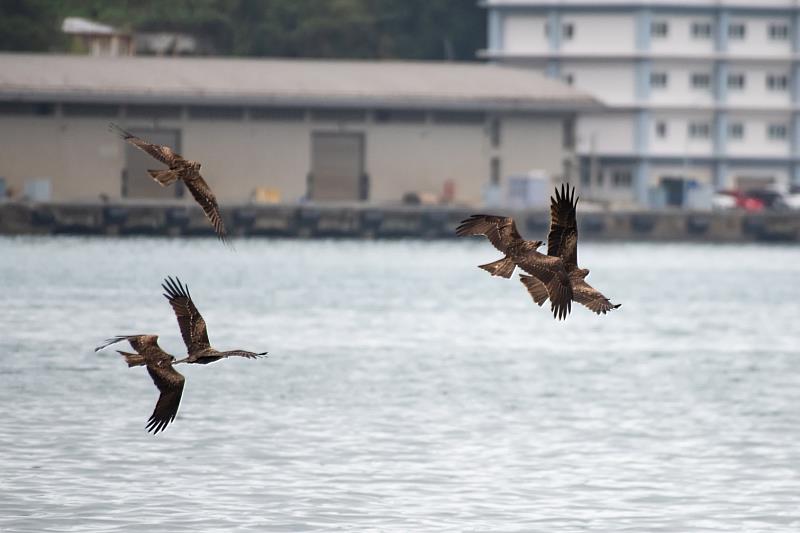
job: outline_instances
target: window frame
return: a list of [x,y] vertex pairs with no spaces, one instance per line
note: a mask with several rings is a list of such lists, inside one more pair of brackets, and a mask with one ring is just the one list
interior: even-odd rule
[[711,135],[711,126],[709,122],[705,121],[693,121],[688,123],[688,137],[691,139],[709,139]]
[[788,41],[790,37],[791,32],[788,24],[781,22],[772,22],[768,24],[767,32],[769,40],[774,41]]
[[[658,71],[656,72],[650,72],[650,87],[657,89],[667,89],[669,82],[669,77],[667,72]],[[660,82],[656,83],[656,80],[659,80],[663,78],[663,83]]]
[[767,126],[767,138],[770,140],[781,141],[785,141],[788,137],[789,129],[787,123],[768,123]]
[[[765,82],[766,84],[766,88],[770,91],[779,92],[783,92],[788,91],[789,87],[789,75],[784,73],[782,74],[767,73]],[[780,81],[780,83],[776,82]]]
[[[742,72],[738,72],[734,73],[729,73],[727,77],[726,84],[728,89],[741,90],[745,90],[746,86],[746,74]],[[732,83],[732,80],[736,79],[740,79],[742,83]]]
[[[693,21],[691,28],[691,35],[693,39],[711,39],[713,36],[713,26],[712,22],[703,22]],[[698,31],[699,28],[703,28],[702,32]]]
[[737,122],[728,123],[727,134],[728,139],[734,139],[739,140],[744,139],[745,133],[745,126],[743,122]]
[[650,36],[660,39],[664,39],[669,37],[669,25],[668,21],[664,20],[656,20],[651,22],[650,29]]
[[655,124],[655,129],[656,137],[660,139],[666,139],[668,136],[668,123],[663,120],[658,120]]
[[728,39],[737,40],[744,40],[746,37],[747,31],[746,22],[734,22],[728,24]]
[[[706,90],[711,88],[711,74],[706,72],[692,72],[690,75],[690,84],[693,89],[702,90]],[[696,81],[701,78],[706,81],[702,84],[695,83]]]

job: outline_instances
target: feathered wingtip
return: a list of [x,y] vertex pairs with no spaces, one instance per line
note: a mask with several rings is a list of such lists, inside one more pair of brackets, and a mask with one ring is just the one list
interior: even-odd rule
[[218,240],[227,248],[232,252],[236,252],[236,249],[232,241],[227,234],[222,234],[224,235],[218,235]]
[[570,186],[569,183],[562,183],[561,185],[560,192],[558,187],[555,188],[555,197],[551,197],[551,207],[555,208],[557,205],[565,203],[573,209],[576,209],[578,201],[580,197],[575,195],[576,190],[574,186]]
[[491,215],[479,214],[475,214],[460,222],[456,229],[456,236],[463,236],[478,235],[482,233],[475,232],[476,227],[484,223],[486,218]]
[[122,341],[127,340],[128,336],[117,336],[105,340],[102,344],[94,349],[95,353],[111,345]]
[[128,139],[134,137],[131,133],[125,130],[115,123],[110,122],[108,128],[109,131],[119,136],[124,139]]
[[184,297],[191,300],[191,297],[188,289],[188,285],[182,283],[177,276],[174,279],[170,276],[168,276],[161,285],[165,292],[164,297],[171,301],[172,300],[179,297]]

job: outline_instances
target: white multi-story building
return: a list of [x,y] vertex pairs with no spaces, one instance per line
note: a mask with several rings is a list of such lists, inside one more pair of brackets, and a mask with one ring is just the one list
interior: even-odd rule
[[688,190],[787,186],[800,183],[800,0],[485,0],[488,16],[488,48],[481,53],[490,60],[538,69],[588,91],[608,105],[604,112],[580,116],[576,130],[583,193],[599,199],[643,205],[684,205]]

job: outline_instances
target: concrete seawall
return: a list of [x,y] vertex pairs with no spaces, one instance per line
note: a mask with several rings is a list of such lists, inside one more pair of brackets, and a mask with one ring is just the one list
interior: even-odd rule
[[[229,233],[234,236],[336,237],[356,238],[452,238],[458,222],[476,211],[470,208],[431,206],[378,206],[362,205],[257,205],[223,206],[222,210]],[[578,215],[580,237],[589,240],[743,242],[767,241],[780,242],[800,242],[800,212],[787,211],[750,214],[737,211],[695,212],[666,211],[644,212],[585,212]],[[134,203],[118,203],[54,204],[0,203],[0,234],[10,235],[53,234],[101,235],[212,235],[213,231],[199,208],[190,204]],[[521,232],[528,238],[545,238],[549,226],[549,213],[542,211],[491,211],[515,216]]]

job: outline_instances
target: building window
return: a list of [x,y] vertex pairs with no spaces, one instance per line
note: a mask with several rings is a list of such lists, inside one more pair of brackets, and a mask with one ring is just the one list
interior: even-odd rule
[[126,109],[126,116],[129,118],[141,118],[153,120],[158,119],[180,119],[182,115],[182,109],[180,106],[158,105],[128,105]]
[[500,119],[495,117],[491,119],[490,124],[490,134],[491,146],[494,148],[499,148],[501,143],[501,123]]
[[564,149],[569,150],[574,149],[575,145],[575,121],[570,118],[563,120],[563,135],[562,144]]
[[788,134],[788,127],[784,124],[768,124],[768,138],[774,140],[783,140],[787,138]]
[[780,40],[784,41],[789,39],[789,28],[787,24],[781,23],[771,23],[768,28],[768,35],[771,40]]
[[692,37],[696,39],[710,39],[712,36],[712,27],[711,23],[707,22],[693,22],[692,24],[691,31]]
[[306,114],[305,109],[301,108],[257,107],[250,109],[250,119],[255,120],[294,121],[304,121]]
[[768,74],[766,80],[766,84],[768,89],[772,91],[784,91],[788,90],[789,81],[788,80],[788,76],[784,74]]
[[666,38],[668,35],[668,23],[664,21],[656,21],[651,24],[651,36],[659,38]]
[[746,28],[744,23],[734,23],[729,25],[728,30],[728,35],[730,39],[735,40],[741,40],[745,38],[746,32]]
[[55,112],[55,104],[51,103],[34,103],[12,102],[0,102],[0,114],[5,115],[27,115],[44,116],[53,115]]
[[736,74],[728,74],[727,84],[729,88],[734,89],[740,90],[744,89],[745,85],[745,75],[736,73]]
[[616,188],[630,188],[633,182],[631,169],[616,169],[612,171],[611,178],[612,186]]
[[744,126],[741,122],[737,122],[729,124],[728,129],[728,134],[729,138],[734,139],[742,139],[744,136]]
[[481,124],[485,123],[485,115],[482,113],[463,111],[440,111],[432,113],[432,118],[433,122],[443,124]]
[[562,38],[565,40],[569,40],[573,39],[574,35],[574,27],[573,23],[565,23],[562,27]]
[[704,139],[710,137],[710,125],[706,122],[691,122],[689,125],[689,138]]
[[119,117],[120,107],[115,105],[99,104],[62,104],[62,112],[64,116],[71,117]]
[[381,109],[375,111],[373,116],[375,123],[397,123],[420,124],[426,122],[426,112],[424,111],[396,109]]
[[667,74],[662,72],[655,72],[651,74],[650,79],[650,83],[651,87],[656,88],[664,88],[667,86],[668,78]]
[[188,115],[190,119],[211,120],[243,120],[244,109],[239,107],[217,106],[190,106],[188,109]]
[[500,159],[497,157],[492,157],[490,161],[490,181],[492,185],[499,185],[500,183],[501,168],[500,167]]
[[319,121],[323,122],[327,121],[336,122],[364,122],[367,116],[366,111],[355,109],[329,109],[313,109],[311,112],[311,117],[313,121]]
[[706,89],[710,88],[711,82],[711,78],[710,74],[706,73],[691,73],[691,84],[693,88],[698,89]]
[[658,121],[656,124],[656,133],[657,137],[662,138],[666,138],[667,134],[667,123],[664,121]]

